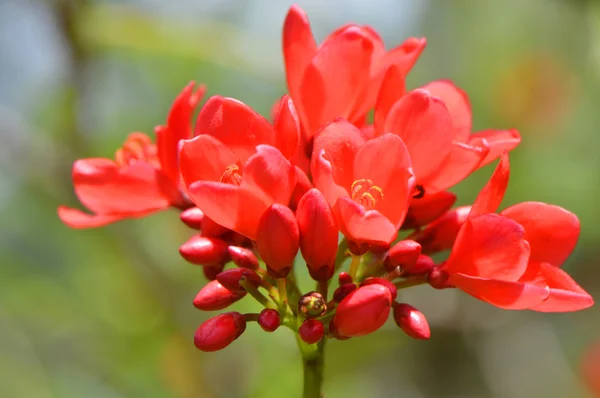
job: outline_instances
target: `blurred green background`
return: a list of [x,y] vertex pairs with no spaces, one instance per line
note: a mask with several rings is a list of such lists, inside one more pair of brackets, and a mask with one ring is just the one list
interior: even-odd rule
[[[205,282],[201,270],[183,261],[176,250],[193,232],[179,222],[175,211],[92,230],[74,231],[61,224],[55,213],[59,204],[78,206],[70,181],[70,165],[80,157],[111,157],[130,131],[152,132],[154,126],[163,123],[172,100],[190,79],[207,85],[209,93],[239,98],[266,116],[273,102],[285,92],[280,36],[283,19],[291,2],[262,0],[185,0],[72,1],[0,0],[0,397],[300,397],[301,367],[292,333],[283,329],[267,335],[254,324],[229,349],[216,353],[199,353],[192,344],[193,331],[209,314],[198,312],[190,302]],[[468,92],[472,101],[475,129],[517,127],[524,142],[512,155],[513,170],[505,205],[527,200],[540,200],[564,206],[577,214],[583,223],[580,243],[565,267],[596,298],[600,297],[600,130],[600,3],[595,1],[539,0],[428,0],[309,0],[297,2],[307,11],[318,41],[338,26],[349,21],[375,26],[391,48],[410,36],[427,36],[429,45],[408,79],[411,88],[439,78],[451,78]],[[402,292],[401,299],[419,308],[429,319],[433,332],[430,342],[411,341],[391,323],[372,336],[328,343],[325,387],[328,397],[488,397],[492,398],[591,397],[579,377],[580,360],[589,344],[600,339],[600,311],[597,306],[577,314],[548,314],[501,311],[454,290],[435,291],[425,286]],[[461,204],[472,201],[493,170],[490,165],[456,187]],[[249,298],[232,307],[241,311],[258,309]]]

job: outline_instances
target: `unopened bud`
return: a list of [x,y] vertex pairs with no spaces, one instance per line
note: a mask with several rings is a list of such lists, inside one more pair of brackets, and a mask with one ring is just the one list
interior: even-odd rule
[[302,255],[306,262],[310,274],[312,278],[318,281],[324,281],[328,280],[333,276],[335,262],[338,246],[338,230],[336,224],[330,205],[319,190],[314,188],[306,192],[298,204],[296,212],[296,216],[300,233],[300,248]]
[[345,340],[350,339],[350,337],[344,336],[341,335],[337,329],[336,325],[335,324],[332,319],[332,321],[329,324],[329,331],[333,337],[337,339],[338,340]]
[[338,277],[338,284],[341,286],[345,284],[352,284],[353,282],[353,278],[346,272],[340,272],[339,276]]
[[243,315],[237,312],[230,312],[219,315],[204,322],[197,330],[194,337],[194,343],[197,348],[203,351],[208,352],[220,350],[226,347],[239,337],[246,330],[246,322]]
[[241,268],[233,268],[224,271],[218,274],[216,278],[221,285],[227,289],[234,291],[242,292],[246,290],[240,285],[241,278],[244,278],[257,287],[261,284],[261,279],[259,275],[255,272],[249,269]]
[[317,292],[309,292],[301,297],[299,300],[298,305],[299,312],[306,318],[312,318],[317,317],[322,315],[326,312],[327,308],[325,300],[321,294]]
[[405,276],[416,275],[423,275],[427,274],[432,271],[435,266],[435,262],[430,256],[424,255],[420,255],[417,260],[412,266],[408,266],[403,269]]
[[279,204],[272,204],[261,217],[258,225],[256,242],[259,253],[265,263],[270,274],[275,278],[284,278],[290,271],[294,260],[299,248],[299,231],[297,222],[293,212],[286,206]]
[[451,287],[448,283],[449,276],[447,272],[438,268],[434,268],[427,276],[427,281],[433,288],[438,289],[442,289],[446,288]]
[[461,227],[466,220],[471,210],[471,206],[463,206],[454,209],[448,212],[439,219],[418,233],[415,239],[421,244],[423,253],[429,254],[438,252],[452,248]]
[[379,284],[388,288],[392,296],[392,301],[396,299],[397,295],[397,287],[391,282],[389,280],[377,277],[369,277],[364,280],[360,285],[361,287],[364,286],[375,284]]
[[192,264],[203,265],[217,265],[225,263],[229,260],[228,245],[222,240],[217,238],[213,238],[196,235],[180,246],[179,251],[183,258]]
[[419,243],[412,240],[404,240],[400,241],[390,248],[385,257],[384,262],[384,267],[390,272],[399,266],[404,270],[414,265],[421,253],[421,246]]
[[188,227],[199,230],[201,229],[202,221],[204,217],[204,213],[197,207],[192,207],[185,210],[180,213],[180,217],[181,221],[185,223]]
[[392,295],[390,291],[387,287],[380,284],[374,284],[360,287],[352,292],[343,299],[338,306],[333,320],[336,328],[340,335],[348,337],[353,337],[367,335],[379,329],[386,321],[389,315],[392,302]]
[[204,286],[198,293],[193,301],[193,305],[197,308],[204,311],[211,311],[223,309],[236,302],[245,296],[246,292],[237,292],[229,290],[220,284],[217,280],[213,280]]
[[203,266],[202,269],[205,276],[209,281],[215,280],[218,274],[222,272],[225,266],[224,262],[223,264],[206,266]]
[[272,332],[276,330],[280,325],[280,316],[278,312],[273,309],[263,309],[259,315],[258,319],[258,323],[262,329],[268,332]]
[[248,269],[257,270],[259,266],[258,260],[252,250],[243,247],[235,246],[228,246],[228,252],[230,257],[234,264],[239,267]]
[[409,336],[416,339],[420,339],[424,340],[429,339],[431,334],[429,325],[424,315],[415,308],[407,304],[396,304],[394,307],[393,314],[396,324]]
[[324,328],[323,323],[315,319],[308,319],[303,322],[298,331],[300,337],[305,343],[310,344],[314,344],[319,342],[323,338],[324,334]]
[[334,301],[338,302],[338,303],[342,301],[346,296],[355,290],[356,290],[357,286],[353,283],[347,283],[342,285],[335,289],[333,296]]
[[426,195],[421,198],[412,200],[404,222],[402,225],[402,229],[414,229],[428,224],[438,219],[452,207],[456,200],[456,194],[444,191],[431,195]]

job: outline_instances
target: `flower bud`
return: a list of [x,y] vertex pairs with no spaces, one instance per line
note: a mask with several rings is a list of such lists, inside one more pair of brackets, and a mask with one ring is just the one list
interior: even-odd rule
[[272,332],[276,330],[280,325],[280,315],[276,310],[272,309],[263,309],[259,315],[258,323],[263,330],[267,332]]
[[394,304],[393,316],[396,323],[407,335],[413,338],[425,340],[430,338],[430,328],[424,315],[415,308],[407,304]]
[[246,322],[243,315],[237,312],[230,312],[221,314],[204,322],[197,330],[194,337],[194,343],[197,348],[203,351],[208,352],[220,350],[226,347],[239,337],[246,330]]
[[225,264],[223,263],[218,265],[204,266],[202,268],[203,272],[206,278],[210,281],[215,280],[218,274],[222,272],[225,266]]
[[377,277],[369,277],[364,280],[360,285],[361,287],[364,286],[375,284],[379,284],[388,288],[392,296],[392,301],[396,299],[397,295],[397,287],[391,282],[389,280]]
[[347,283],[342,285],[335,289],[333,296],[334,301],[338,302],[338,303],[342,301],[346,296],[355,290],[356,290],[357,286],[353,283]]
[[329,331],[333,337],[337,339],[338,340],[346,340],[351,338],[349,337],[340,335],[334,322],[332,320],[329,324]]
[[234,264],[241,268],[245,268],[253,270],[257,270],[259,266],[258,260],[252,250],[243,247],[235,246],[228,246],[228,252],[230,257]]
[[229,290],[220,284],[217,280],[213,280],[203,287],[196,296],[192,304],[197,308],[204,311],[210,311],[219,310],[225,308],[239,300],[245,296],[246,292],[237,292]]
[[321,294],[317,292],[310,292],[300,297],[298,304],[298,309],[300,313],[306,318],[314,318],[323,315],[327,310],[327,308],[325,300]]
[[444,191],[431,195],[426,195],[421,198],[412,200],[404,222],[401,228],[404,229],[414,229],[428,224],[436,220],[442,216],[452,207],[456,200],[456,195],[453,193]]
[[241,278],[244,278],[257,287],[261,284],[261,279],[259,275],[255,272],[251,270],[243,268],[232,268],[219,273],[216,277],[217,280],[222,286],[231,291],[244,292],[245,290],[239,283]]
[[299,231],[297,222],[293,212],[286,206],[279,204],[272,204],[261,217],[258,225],[256,242],[258,250],[260,255],[266,264],[269,272],[274,278],[282,278],[286,276],[291,269],[294,260],[299,248]]
[[289,206],[293,211],[297,210],[299,202],[306,192],[312,188],[312,184],[306,174],[300,169],[296,165],[297,175],[297,181],[294,189],[291,196]]
[[314,344],[319,342],[323,338],[324,334],[324,328],[323,323],[315,319],[308,319],[303,322],[298,331],[300,337],[305,343],[310,344]]
[[412,266],[408,266],[405,268],[403,268],[404,276],[417,275],[424,275],[428,273],[435,267],[435,263],[433,259],[426,255],[420,255],[417,260]]
[[296,212],[296,216],[300,233],[300,248],[302,255],[306,262],[310,274],[312,278],[318,281],[325,281],[330,279],[333,275],[335,262],[338,246],[338,231],[332,211],[328,203],[319,190],[313,188],[306,192],[298,204]]
[[222,240],[217,238],[213,238],[196,235],[180,246],[179,251],[183,258],[192,264],[203,265],[217,265],[225,263],[229,260],[228,245]]
[[336,328],[340,335],[348,337],[353,337],[367,335],[379,329],[387,320],[392,302],[392,295],[390,291],[387,287],[380,284],[373,284],[360,287],[352,292],[341,301],[337,308],[336,313],[333,319]]
[[346,272],[340,272],[339,276],[338,277],[338,284],[341,286],[345,284],[352,284],[353,282],[353,278]]
[[421,245],[413,240],[402,240],[395,244],[387,253],[384,260],[384,267],[390,272],[399,266],[404,270],[414,265],[421,253]]
[[451,287],[448,283],[449,276],[447,272],[438,268],[433,268],[427,276],[427,281],[433,288],[438,289],[442,289],[446,288]]
[[452,247],[460,229],[466,220],[470,212],[471,206],[463,206],[454,209],[448,212],[439,219],[418,233],[415,239],[421,244],[423,253],[430,254],[449,249]]
[[188,227],[199,230],[201,229],[202,221],[204,217],[204,213],[197,207],[192,207],[185,210],[180,213],[180,217],[181,221],[185,223]]

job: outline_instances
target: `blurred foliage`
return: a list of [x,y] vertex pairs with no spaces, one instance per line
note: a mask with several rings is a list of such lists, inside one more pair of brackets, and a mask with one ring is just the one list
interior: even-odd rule
[[[74,231],[61,224],[55,215],[58,204],[78,205],[70,183],[70,166],[78,157],[111,157],[129,131],[147,131],[164,121],[172,99],[190,79],[206,84],[210,93],[239,98],[265,115],[285,89],[280,49],[280,29],[289,2],[245,1],[69,1],[5,0],[0,3],[0,265],[0,397],[299,397],[302,370],[292,334],[283,329],[268,335],[253,325],[230,349],[210,354],[195,351],[191,340],[196,327],[210,315],[196,311],[190,303],[204,282],[201,271],[181,260],[176,250],[193,232],[178,223],[176,212],[165,212],[147,219],[126,221],[98,230]],[[410,35],[427,37],[430,44],[408,79],[411,88],[439,78],[451,78],[469,93],[473,106],[475,129],[518,127],[525,142],[512,154],[513,172],[505,205],[526,200],[542,200],[563,206],[578,214],[583,224],[580,244],[565,267],[588,291],[600,298],[599,241],[600,206],[599,158],[600,92],[600,3],[595,1],[539,0],[476,1],[411,0],[299,2],[307,11],[319,38],[347,20],[374,24],[391,47]],[[501,311],[454,291],[438,291],[419,286],[401,295],[427,315],[434,333],[430,342],[410,341],[391,324],[372,336],[329,344],[326,361],[327,397],[585,397],[587,393],[579,380],[579,361],[587,345],[600,337],[599,309],[561,315]],[[492,171],[488,166],[457,187],[461,204],[471,202]],[[245,299],[234,307],[243,312],[257,309],[255,303]]]

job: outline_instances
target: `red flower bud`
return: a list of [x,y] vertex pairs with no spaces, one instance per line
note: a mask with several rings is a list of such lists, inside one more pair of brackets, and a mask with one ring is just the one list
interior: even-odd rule
[[180,217],[181,221],[185,223],[188,227],[199,230],[201,229],[201,224],[204,217],[204,213],[197,207],[192,207],[181,212]]
[[361,287],[364,286],[375,284],[379,284],[384,286],[389,289],[390,292],[392,296],[392,301],[396,299],[397,295],[397,289],[395,285],[391,282],[389,280],[377,277],[369,277],[364,280],[360,285]]
[[338,284],[341,286],[345,284],[352,284],[353,282],[353,278],[346,272],[340,272],[339,276],[338,277]]
[[404,270],[414,265],[421,253],[421,246],[419,243],[412,240],[401,240],[392,247],[390,249],[386,255],[384,261],[384,265],[389,272],[399,266]]
[[191,238],[178,249],[184,259],[193,264],[202,265],[217,265],[225,263],[229,260],[228,245],[222,240],[217,238],[213,238],[196,235]]
[[435,263],[433,259],[426,255],[420,255],[417,260],[412,266],[408,266],[403,269],[405,276],[414,275],[424,275],[428,273],[435,267]]
[[438,289],[442,289],[446,288],[451,287],[448,283],[449,276],[447,272],[443,270],[437,268],[433,268],[427,276],[427,281],[433,288]]
[[347,283],[342,285],[335,289],[333,296],[334,300],[339,303],[340,302],[349,294],[355,290],[356,290],[357,286],[353,283]]
[[235,246],[228,246],[228,252],[233,263],[239,267],[248,269],[257,270],[259,266],[258,260],[252,250],[246,248]]
[[349,337],[340,335],[334,322],[332,320],[329,324],[329,331],[332,335],[332,336],[338,340],[346,340],[351,338]]
[[375,331],[381,327],[387,320],[392,302],[392,295],[390,291],[387,287],[380,284],[374,284],[360,287],[352,292],[341,301],[337,308],[336,313],[333,319],[336,328],[340,335],[350,337],[366,335]]
[[420,232],[414,239],[422,245],[422,252],[429,254],[449,249],[453,246],[455,240],[459,230],[466,220],[471,210],[471,206],[464,206],[453,209]]
[[230,230],[216,223],[211,219],[205,216],[201,222],[201,227],[202,235],[208,237],[220,237],[226,234]]
[[223,271],[216,276],[217,281],[224,287],[229,290],[233,291],[244,292],[244,288],[239,283],[242,277],[248,280],[249,282],[258,287],[261,283],[261,279],[259,275],[255,272],[249,269],[243,268],[234,268]]
[[323,338],[324,334],[324,328],[323,323],[315,319],[308,319],[303,322],[298,331],[300,337],[305,343],[310,344],[314,344],[319,342]]
[[246,330],[246,322],[243,315],[237,312],[230,312],[221,314],[204,322],[197,330],[194,337],[194,343],[197,348],[203,351],[208,352],[220,350],[226,347],[239,337]]
[[289,205],[290,209],[296,210],[298,206],[299,202],[306,192],[312,188],[312,184],[307,176],[303,171],[296,167],[297,173],[297,181],[291,197]]
[[213,280],[203,287],[196,296],[193,302],[193,305],[200,310],[207,311],[219,310],[227,307],[245,296],[246,292],[237,292],[229,290],[220,284],[217,280]]
[[224,262],[222,264],[211,266],[203,266],[202,269],[205,276],[209,281],[215,280],[216,279],[218,274],[222,272],[225,266]]
[[313,188],[306,192],[298,204],[296,212],[296,216],[300,233],[300,249],[303,257],[307,264],[311,277],[318,281],[324,281],[328,280],[333,276],[335,260],[338,247],[338,231],[332,211],[327,201],[318,189]]
[[428,224],[436,220],[443,215],[452,207],[456,200],[456,194],[449,192],[440,192],[432,195],[426,195],[421,198],[412,200],[404,222],[401,228],[404,229],[414,229]]
[[278,312],[273,309],[263,309],[259,315],[258,319],[258,323],[262,329],[268,332],[272,332],[276,330],[280,325],[280,316]]
[[415,308],[407,304],[396,304],[394,307],[393,314],[396,324],[409,336],[413,338],[425,340],[430,338],[430,328],[424,315]]
[[259,253],[266,264],[269,272],[274,278],[284,278],[289,272],[299,248],[299,231],[297,222],[293,212],[286,206],[279,204],[272,204],[261,217],[258,226],[256,242]]

